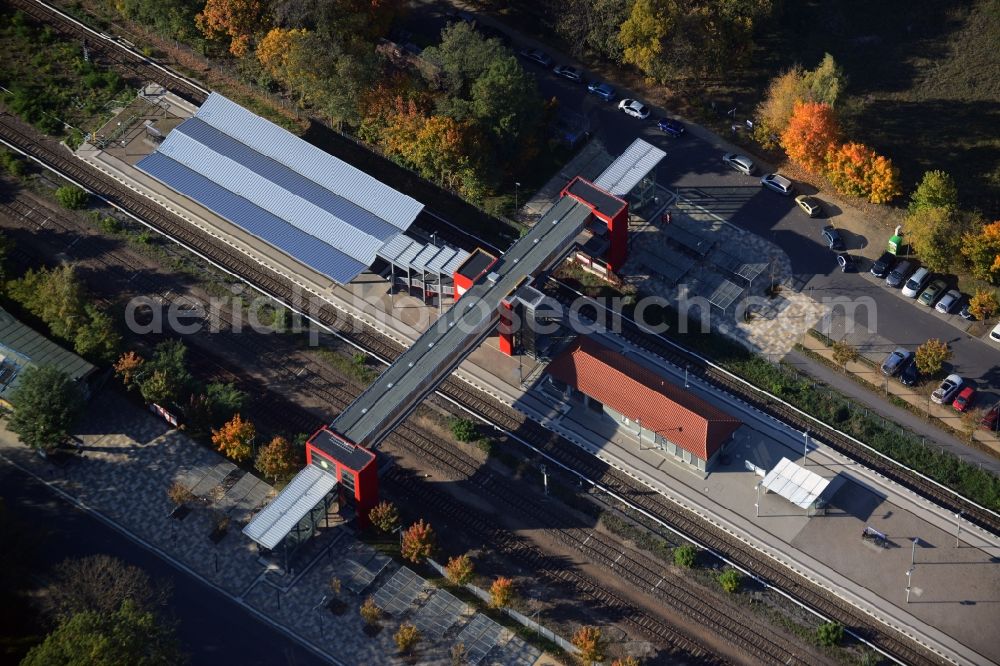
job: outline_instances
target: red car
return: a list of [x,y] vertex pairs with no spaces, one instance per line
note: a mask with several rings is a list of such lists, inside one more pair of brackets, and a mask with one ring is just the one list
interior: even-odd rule
[[965,387],[958,395],[952,403],[953,408],[960,412],[966,412],[973,404],[976,393],[975,389],[972,387]]
[[987,430],[993,430],[997,428],[998,424],[998,419],[1000,419],[1000,403],[997,403],[988,411],[984,414],[980,422],[980,425]]

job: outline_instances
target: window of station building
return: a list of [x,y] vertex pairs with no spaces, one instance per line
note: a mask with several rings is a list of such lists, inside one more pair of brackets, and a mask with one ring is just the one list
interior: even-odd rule
[[340,481],[341,485],[353,496],[355,491],[355,474],[347,470],[343,470]]

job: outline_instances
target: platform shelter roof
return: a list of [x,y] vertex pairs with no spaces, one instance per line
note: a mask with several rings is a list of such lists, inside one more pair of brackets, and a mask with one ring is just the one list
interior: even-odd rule
[[422,208],[422,204],[218,94],[213,92],[195,115],[175,128],[153,153],[139,161],[136,167],[276,248],[339,283],[347,283],[372,264],[379,250],[411,225]]

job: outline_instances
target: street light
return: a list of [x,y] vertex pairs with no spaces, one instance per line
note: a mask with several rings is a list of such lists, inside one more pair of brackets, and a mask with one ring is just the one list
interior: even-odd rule
[[689,388],[689,381],[688,379],[690,363],[686,363],[685,366],[685,389]]
[[957,531],[956,532],[956,541],[955,546],[956,548],[960,547],[961,521],[962,516],[964,512],[960,511],[955,514]]
[[755,487],[757,496],[755,505],[756,515],[759,519],[759,513],[760,493],[760,489],[762,482],[757,482]]
[[542,472],[543,478],[544,495],[547,497],[548,495],[548,482],[547,469],[545,464],[540,464],[540,471]]
[[804,440],[804,460],[803,467],[809,463],[807,458],[809,445],[809,434],[807,430],[803,432]]
[[520,183],[515,181],[515,217],[517,217],[517,211],[519,208],[519,191]]
[[914,570],[912,567],[907,570],[906,574],[907,578],[906,593],[906,603],[908,604],[910,599],[911,581],[911,576]]
[[911,571],[915,564],[915,549],[919,541],[919,538],[915,538],[912,540],[911,559]]

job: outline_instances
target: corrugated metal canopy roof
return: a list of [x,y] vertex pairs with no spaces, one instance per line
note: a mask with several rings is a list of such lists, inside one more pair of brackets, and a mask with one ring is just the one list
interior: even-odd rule
[[446,246],[438,246],[425,244],[401,234],[387,243],[378,251],[378,256],[398,267],[423,272],[430,272],[443,275],[450,275],[470,256],[467,251]]
[[[194,116],[173,129],[156,151],[139,162],[137,167],[193,200],[338,282],[347,283],[372,263],[379,249],[411,225],[423,205],[213,92]],[[334,252],[323,251],[300,237],[304,233],[330,247]]]
[[643,428],[659,433],[663,437],[704,460],[708,460],[741,425],[740,421],[675,384],[664,376],[610,348],[591,336],[580,336],[575,343],[553,360],[546,368],[547,373],[633,420],[639,420]]
[[251,520],[243,530],[244,534],[265,548],[274,549],[281,541],[337,484],[336,477],[314,465],[308,465],[299,472],[274,500]]
[[809,509],[828,487],[830,480],[802,467],[783,457],[773,469],[769,471],[761,484],[768,490],[776,493],[802,509]]
[[617,196],[623,196],[629,193],[666,155],[664,151],[641,139],[636,139],[625,152],[620,155],[597,179],[593,181],[595,185]]
[[94,365],[74,353],[67,350],[15,318],[4,310],[0,308],[0,397],[6,397],[16,387],[21,372],[28,366],[51,366],[65,373],[76,382],[96,370]]

